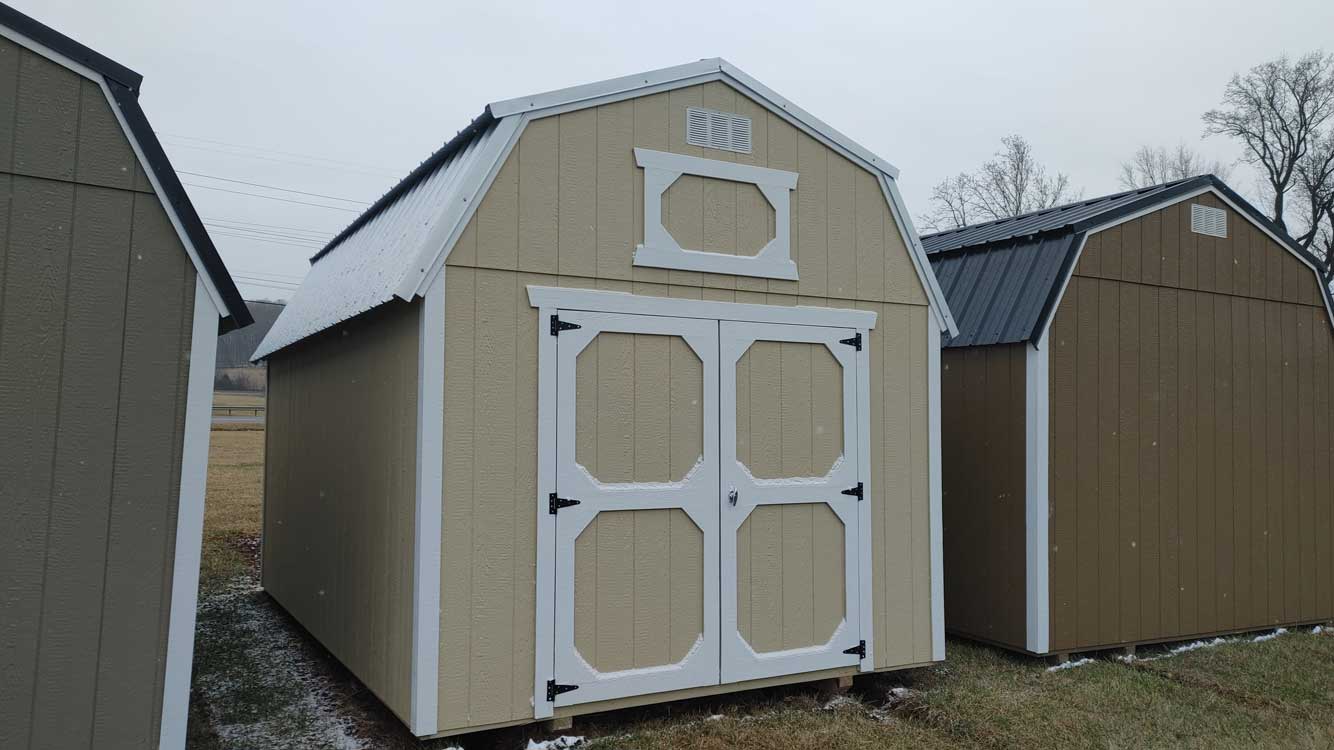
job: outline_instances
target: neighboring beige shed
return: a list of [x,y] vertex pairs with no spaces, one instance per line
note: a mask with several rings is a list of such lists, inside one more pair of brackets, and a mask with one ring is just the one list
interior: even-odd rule
[[182,748],[185,739],[205,486],[215,343],[218,332],[250,323],[249,314],[138,104],[141,76],[6,6],[0,4],[0,519],[0,748]]
[[722,60],[711,60],[494,104],[330,243],[255,354],[271,366],[262,585],[420,736],[452,734],[640,704],[931,663],[943,659],[938,360],[942,332],[955,330],[900,198],[895,168]]

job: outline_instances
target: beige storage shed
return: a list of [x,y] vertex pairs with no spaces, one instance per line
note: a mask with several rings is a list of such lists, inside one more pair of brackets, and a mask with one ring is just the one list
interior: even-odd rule
[[960,335],[946,344],[942,371],[947,621],[950,631],[1034,654],[1057,654],[1185,639],[1328,620],[1334,616],[1334,545],[1330,382],[1334,339],[1324,265],[1217,178],[1205,175],[922,238],[959,321]]
[[216,335],[249,323],[250,316],[139,105],[140,75],[0,3],[0,748],[179,748],[185,743],[206,477]]
[[270,362],[263,586],[420,736],[453,734],[633,705],[930,663],[944,658],[939,500],[938,371],[941,332],[955,330],[898,193],[893,166],[722,60],[710,60],[493,104],[329,244],[254,356]]

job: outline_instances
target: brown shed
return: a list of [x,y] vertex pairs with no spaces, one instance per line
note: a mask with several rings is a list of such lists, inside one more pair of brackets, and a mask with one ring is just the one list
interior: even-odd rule
[[1330,379],[1334,362],[1329,293],[1322,281],[1323,265],[1214,176],[1203,176],[925,237],[923,242],[959,322],[960,335],[945,345],[942,376],[947,627],[955,633],[1036,654],[1064,653],[1322,621],[1334,618],[1334,545]]
[[184,746],[201,538],[216,334],[249,323],[250,317],[137,102],[141,76],[6,6],[0,4],[0,519],[0,748],[180,748]]
[[419,735],[451,734],[641,704],[930,663],[944,658],[938,507],[938,354],[951,320],[900,199],[895,168],[721,59],[495,103],[315,257],[311,271],[256,353],[268,359],[270,384],[263,563],[263,586]]

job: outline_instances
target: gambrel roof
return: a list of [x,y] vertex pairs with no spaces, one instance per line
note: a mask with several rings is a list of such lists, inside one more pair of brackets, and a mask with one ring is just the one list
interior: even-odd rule
[[712,81],[726,83],[877,176],[943,331],[956,330],[896,186],[898,171],[892,164],[856,143],[722,59],[716,58],[585,85],[491,103],[467,126],[383,196],[312,258],[312,268],[282,315],[253,355],[256,360],[396,298],[408,300],[421,295],[437,273],[529,120]]
[[1323,279],[1324,264],[1217,177],[1205,175],[1081,201],[1005,219],[976,224],[922,237],[922,243],[958,324],[959,332],[945,346],[954,347],[1041,341],[1063,291],[1070,278],[1087,235],[1129,219],[1206,192],[1212,192],[1308,266],[1315,274],[1328,312],[1334,322],[1334,302]]
[[20,45],[100,84],[124,132],[196,269],[203,279],[226,331],[252,323],[251,315],[138,102],[142,76],[126,67],[0,2],[0,33]]

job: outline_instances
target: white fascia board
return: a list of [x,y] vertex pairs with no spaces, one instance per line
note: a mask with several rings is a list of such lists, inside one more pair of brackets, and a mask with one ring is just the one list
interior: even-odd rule
[[181,750],[185,745],[198,595],[213,390],[219,311],[205,290],[202,273],[196,279],[185,420],[181,458],[178,506],[159,740],[159,750]]
[[899,171],[892,163],[868,150],[803,109],[782,97],[732,64],[720,58],[711,58],[692,63],[491,103],[488,107],[494,116],[499,118],[524,113],[534,117],[547,116],[717,80],[725,81],[785,120],[871,171],[897,178]]
[[1026,389],[1025,420],[1026,442],[1025,497],[1026,557],[1026,649],[1032,653],[1046,654],[1050,647],[1049,551],[1049,422],[1049,350],[1041,340],[1042,346],[1026,346]]
[[927,315],[928,404],[929,426],[928,442],[929,500],[929,527],[931,596],[932,658],[936,661],[943,661],[945,657],[943,542],[941,404],[941,351],[943,344],[940,327],[934,317]]
[[490,133],[480,136],[486,140],[475,147],[480,151],[470,156],[472,161],[460,175],[458,185],[449,189],[453,194],[441,217],[425,240],[417,262],[408,270],[394,295],[406,301],[425,294],[426,287],[437,275],[461,235],[512,149],[528,120],[526,116],[505,118],[494,124]]
[[882,191],[893,215],[902,240],[908,251],[918,275],[919,279],[927,293],[931,309],[936,316],[941,330],[948,331],[951,338],[958,335],[958,329],[950,310],[945,296],[932,269],[894,179],[882,177],[880,181]]
[[413,644],[412,652],[410,725],[413,734],[420,737],[434,735],[438,730],[439,644],[441,604],[440,587],[442,557],[443,437],[444,401],[445,273],[443,267],[428,287],[421,307],[419,331],[419,346],[416,498],[414,531]]
[[526,287],[532,307],[600,312],[665,316],[735,321],[871,329],[875,327],[877,315],[874,311],[816,307],[754,304],[659,297],[620,292],[530,285]]
[[[0,35],[9,40],[98,84],[125,137],[131,146],[137,161],[150,183],[175,232],[182,243],[203,284],[205,292],[213,304],[214,310],[223,311],[228,310],[221,294],[214,284],[172,203],[168,200],[157,176],[150,166],[141,146],[129,126],[104,77],[99,73],[5,26],[0,26]],[[225,313],[219,311],[219,317],[225,317]]]

